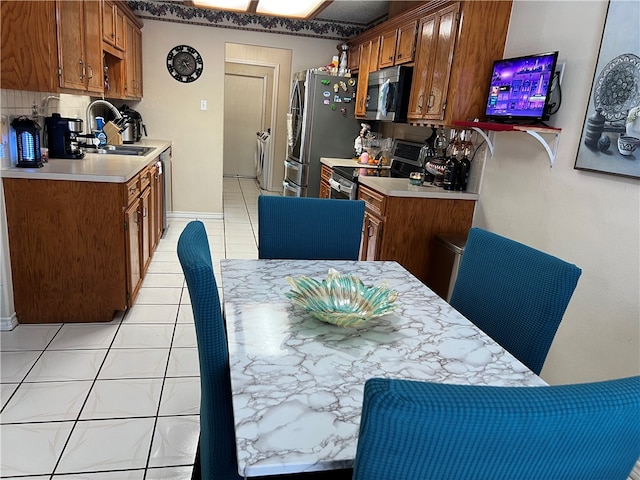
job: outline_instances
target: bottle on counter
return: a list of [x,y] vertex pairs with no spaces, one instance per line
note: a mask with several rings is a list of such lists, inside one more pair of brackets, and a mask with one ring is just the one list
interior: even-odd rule
[[107,137],[104,131],[104,118],[97,115],[96,119],[97,129],[94,133],[99,142],[98,146],[99,148],[103,147],[107,145]]
[[443,181],[443,188],[446,190],[454,190],[456,187],[456,182],[458,178],[459,162],[459,157],[461,153],[461,142],[459,134],[457,131],[452,130],[451,136],[451,140],[446,150],[446,158]]
[[471,139],[473,131],[471,130],[466,130],[462,132],[461,140],[462,138],[462,155],[459,161],[455,189],[458,191],[466,191],[467,189],[469,174],[471,166],[471,160],[473,157],[475,150]]

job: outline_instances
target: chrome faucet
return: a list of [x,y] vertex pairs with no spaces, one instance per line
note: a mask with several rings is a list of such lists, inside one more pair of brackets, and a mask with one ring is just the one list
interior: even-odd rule
[[93,108],[96,106],[103,106],[109,108],[114,114],[117,120],[123,118],[119,110],[112,104],[105,100],[99,99],[95,100],[88,105],[86,113],[87,127],[86,127],[88,132],[92,131],[95,124],[95,117],[93,113]]

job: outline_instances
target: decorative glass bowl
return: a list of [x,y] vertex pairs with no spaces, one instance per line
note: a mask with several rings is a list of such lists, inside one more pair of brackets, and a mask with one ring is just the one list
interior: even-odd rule
[[295,304],[301,307],[321,321],[343,327],[349,327],[361,325],[369,319],[387,314],[393,311],[397,307],[394,303],[397,298],[398,294],[395,290],[390,290],[385,283],[377,286],[366,287],[356,275],[342,275],[334,269],[330,269],[326,280],[319,281],[306,276],[288,277],[286,279],[293,289],[285,294]]

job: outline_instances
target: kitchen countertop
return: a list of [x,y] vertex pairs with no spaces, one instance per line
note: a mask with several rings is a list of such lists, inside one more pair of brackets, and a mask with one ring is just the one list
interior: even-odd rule
[[383,194],[390,197],[431,198],[461,200],[470,200],[477,201],[480,196],[476,193],[471,192],[447,191],[440,187],[435,187],[427,184],[420,186],[411,185],[408,178],[374,177],[364,176],[358,178],[359,184],[366,186]]
[[159,154],[171,146],[171,141],[165,140],[151,140],[147,139],[130,145],[134,146],[155,147],[144,156],[103,154],[86,154],[83,159],[49,159],[42,168],[25,168],[11,167],[0,171],[0,176],[4,178],[81,181],[116,183],[124,183],[131,179],[145,166],[157,158]]
[[[410,185],[408,179],[401,178],[366,176],[358,176],[358,183],[371,188],[389,197],[430,198],[464,200],[470,200],[477,201],[479,197],[478,193],[469,192],[447,191],[439,187],[435,187],[427,184],[420,186]],[[338,166],[346,166],[366,168],[375,168],[375,165],[367,165],[358,163],[355,159],[333,158],[321,157],[321,163],[331,168]],[[382,167],[383,168],[390,168],[390,166]]]
[[337,158],[321,157],[320,160],[321,163],[331,168],[339,166],[355,167],[364,168],[377,168],[386,169],[390,168],[390,165],[382,166],[378,167],[377,165],[373,164],[363,164],[359,163],[356,159],[351,158],[347,159],[343,158]]

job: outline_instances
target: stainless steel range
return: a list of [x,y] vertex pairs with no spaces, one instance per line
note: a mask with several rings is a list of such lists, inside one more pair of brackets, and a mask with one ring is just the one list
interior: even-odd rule
[[421,149],[424,145],[420,143],[412,142],[404,140],[394,140],[392,151],[391,168],[371,167],[367,168],[363,167],[339,166],[333,167],[333,171],[332,176],[329,182],[331,187],[330,197],[340,199],[356,199],[357,195],[358,177],[365,175],[370,176],[404,178],[409,178],[410,173],[416,171],[424,171],[419,158]]

